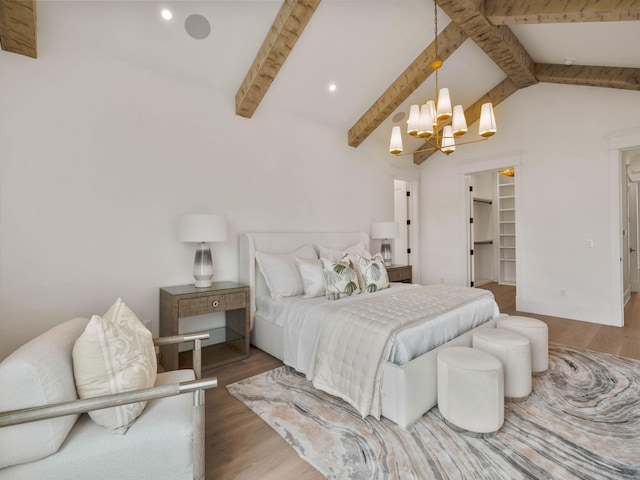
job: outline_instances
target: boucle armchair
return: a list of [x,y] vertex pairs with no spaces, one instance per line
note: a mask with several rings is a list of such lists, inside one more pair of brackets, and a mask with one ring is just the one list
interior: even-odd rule
[[[200,340],[209,334],[182,335],[153,341],[158,345],[186,341],[194,341],[194,370],[182,370],[159,373],[152,388],[82,399],[78,399],[74,378],[72,352],[75,341],[83,332],[89,320],[77,318],[66,322],[46,332],[18,349],[0,364],[0,474],[0,479],[22,479],[27,478],[72,480],[93,478],[122,480],[131,479],[204,479],[204,390],[217,386],[216,378],[199,379]],[[145,409],[123,435],[111,433],[91,420],[85,412],[128,404],[147,400]]]

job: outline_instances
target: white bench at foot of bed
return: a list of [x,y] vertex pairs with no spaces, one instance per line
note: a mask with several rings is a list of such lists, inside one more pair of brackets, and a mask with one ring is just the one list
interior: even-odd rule
[[471,347],[473,332],[481,328],[495,328],[496,318],[478,327],[453,339],[445,344],[418,357],[413,360],[402,365],[387,362],[383,373],[382,392],[382,415],[405,429],[415,422],[425,413],[437,404],[437,354],[439,350],[453,346],[464,346]]
[[[480,326],[417,358],[402,365],[387,362],[383,373],[382,390],[382,415],[403,428],[407,428],[416,421],[425,413],[437,404],[437,354],[440,349],[452,346],[471,346],[473,332],[480,328],[494,328],[496,324],[496,318]],[[271,323],[257,318],[252,333],[252,344],[264,351],[283,361],[283,351],[282,328]]]

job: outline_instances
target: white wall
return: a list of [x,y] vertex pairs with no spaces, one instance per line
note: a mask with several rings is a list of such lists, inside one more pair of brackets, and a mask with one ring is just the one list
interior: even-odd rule
[[347,132],[276,111],[259,111],[249,120],[234,115],[234,96],[131,64],[42,32],[38,61],[1,51],[0,55],[0,359],[39,333],[70,318],[104,313],[119,295],[143,320],[150,319],[157,335],[158,287],[194,282],[191,271],[195,246],[177,242],[176,221],[182,213],[210,212],[224,214],[229,222],[230,240],[213,246],[216,280],[237,280],[237,233],[244,231],[369,231],[371,221],[393,217],[393,177],[386,150],[366,143],[357,149],[347,146]]
[[[640,96],[637,92],[597,88],[539,84],[515,93],[496,108],[499,132],[495,137],[484,143],[460,148],[448,158],[440,154],[433,156],[424,163],[421,174],[422,228],[423,245],[422,272],[425,283],[444,281],[457,284],[466,283],[466,255],[464,174],[517,163],[517,250],[518,254],[517,307],[524,311],[614,325],[619,319],[611,319],[614,287],[611,283],[612,274],[611,193],[607,133],[640,127]],[[582,240],[593,240],[594,248],[582,248]]]

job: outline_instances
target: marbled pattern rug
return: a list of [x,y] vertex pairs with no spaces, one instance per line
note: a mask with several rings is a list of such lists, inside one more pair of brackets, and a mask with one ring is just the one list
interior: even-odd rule
[[563,479],[640,479],[640,361],[579,349],[551,345],[549,369],[545,375],[533,378],[533,393],[524,403],[505,403],[505,423],[498,433],[488,438],[474,438],[454,432],[444,422],[437,408],[431,410],[406,431],[384,418],[379,422],[371,417],[362,419],[354,409],[344,402],[315,389],[304,377],[287,367],[282,367],[228,386],[230,393],[247,405],[283,437],[301,456],[329,479]]

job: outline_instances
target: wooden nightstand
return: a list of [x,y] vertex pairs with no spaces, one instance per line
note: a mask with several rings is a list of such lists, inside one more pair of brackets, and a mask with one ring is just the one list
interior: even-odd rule
[[393,282],[412,283],[412,265],[393,265],[387,266],[386,269],[389,277],[389,281]]
[[[178,335],[180,318],[225,311],[225,326],[210,331],[211,337],[216,343],[202,347],[202,371],[249,357],[249,286],[229,282],[214,282],[211,287],[197,288],[193,285],[160,288],[160,311],[159,318],[160,336],[169,336]],[[177,345],[160,346],[161,362],[165,369],[192,368],[192,351],[178,352]]]

